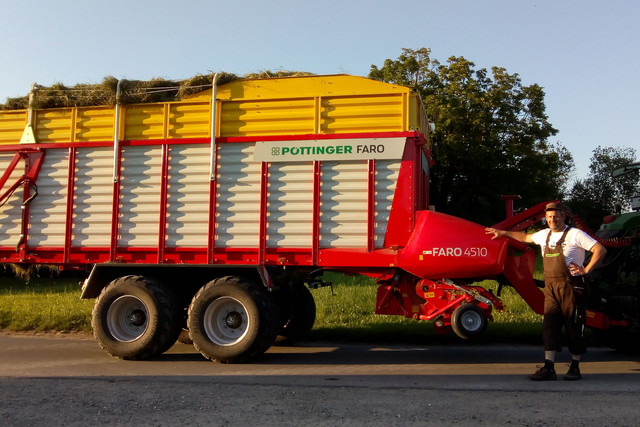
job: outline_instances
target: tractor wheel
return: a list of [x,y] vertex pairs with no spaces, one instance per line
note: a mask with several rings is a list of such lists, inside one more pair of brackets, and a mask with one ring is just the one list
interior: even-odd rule
[[278,306],[281,314],[282,326],[279,331],[276,343],[279,345],[291,345],[303,338],[313,327],[316,317],[316,305],[313,296],[308,288],[302,284],[298,284],[293,286],[290,291],[284,291],[277,295]]
[[483,333],[487,326],[487,318],[484,311],[481,308],[474,304],[463,304],[454,310],[451,320],[451,325],[455,333],[460,337],[464,339],[468,339],[476,337]]
[[177,339],[176,313],[166,291],[159,285],[150,279],[139,276],[126,276],[115,280],[105,287],[96,301],[92,314],[92,326],[94,335],[101,347],[110,354],[119,358],[132,360],[145,359],[158,355],[168,349]]
[[208,283],[195,295],[189,308],[188,329],[195,348],[208,359],[216,362],[229,363],[240,363],[265,352],[274,343],[277,333],[278,319],[277,306],[271,296],[263,289],[238,277],[223,277]]

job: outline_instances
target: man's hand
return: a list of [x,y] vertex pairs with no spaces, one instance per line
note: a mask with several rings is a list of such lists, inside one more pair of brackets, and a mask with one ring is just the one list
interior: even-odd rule
[[[600,243],[596,243],[591,249],[592,255],[588,264],[583,268],[578,265],[576,271],[581,271],[580,275],[587,275],[597,267],[601,263],[605,256],[607,252],[606,248]],[[571,272],[571,265],[570,267],[569,267]]]
[[495,229],[496,228],[486,227],[485,230],[486,234],[493,234],[492,240],[505,235],[505,233],[504,231]]
[[492,240],[501,237],[506,237],[511,238],[524,243],[533,243],[533,239],[531,234],[526,233],[517,231],[508,231],[496,229],[492,227],[488,227],[484,229],[486,234],[493,234]]
[[586,275],[586,272],[584,267],[574,263],[569,264],[569,270],[572,275],[575,276],[582,276]]

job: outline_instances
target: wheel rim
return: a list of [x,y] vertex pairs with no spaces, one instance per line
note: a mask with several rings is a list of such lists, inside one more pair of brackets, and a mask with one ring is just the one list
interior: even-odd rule
[[473,310],[467,310],[461,317],[461,325],[465,330],[470,332],[474,332],[481,329],[483,323],[481,315],[477,312]]
[[205,310],[203,320],[203,328],[208,338],[214,343],[225,346],[236,344],[242,340],[249,330],[250,322],[247,310],[243,304],[234,298],[228,297],[220,297],[212,302]]
[[147,329],[149,324],[149,319],[147,307],[139,298],[129,295],[125,295],[116,299],[109,308],[107,314],[107,324],[109,331],[114,338],[121,342],[131,342],[141,337]]

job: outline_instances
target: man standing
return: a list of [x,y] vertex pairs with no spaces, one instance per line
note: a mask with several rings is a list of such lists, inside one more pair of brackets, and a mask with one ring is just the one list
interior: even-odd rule
[[[573,358],[564,380],[581,380],[579,362],[582,354],[586,352],[583,334],[585,319],[585,311],[584,307],[585,291],[583,277],[595,269],[605,256],[606,250],[602,245],[583,231],[565,224],[567,212],[562,204],[553,202],[546,205],[545,218],[549,228],[531,234],[515,231],[508,231],[486,228],[487,234],[494,234],[492,239],[505,236],[526,243],[534,243],[542,247],[543,264],[545,280],[544,298],[543,336],[545,359],[544,365],[528,377],[533,381],[556,380],[556,374],[554,366],[556,352],[561,350],[561,327],[565,326],[568,342],[568,346]],[[585,251],[593,252],[590,261],[584,267]]]

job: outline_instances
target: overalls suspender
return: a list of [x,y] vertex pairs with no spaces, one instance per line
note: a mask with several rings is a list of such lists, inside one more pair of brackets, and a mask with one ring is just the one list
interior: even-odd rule
[[567,227],[553,249],[549,247],[549,243],[552,232],[549,232],[545,244],[543,260],[543,265],[545,278],[556,278],[554,279],[564,278],[568,280],[572,277],[567,265],[562,246],[570,227]]

